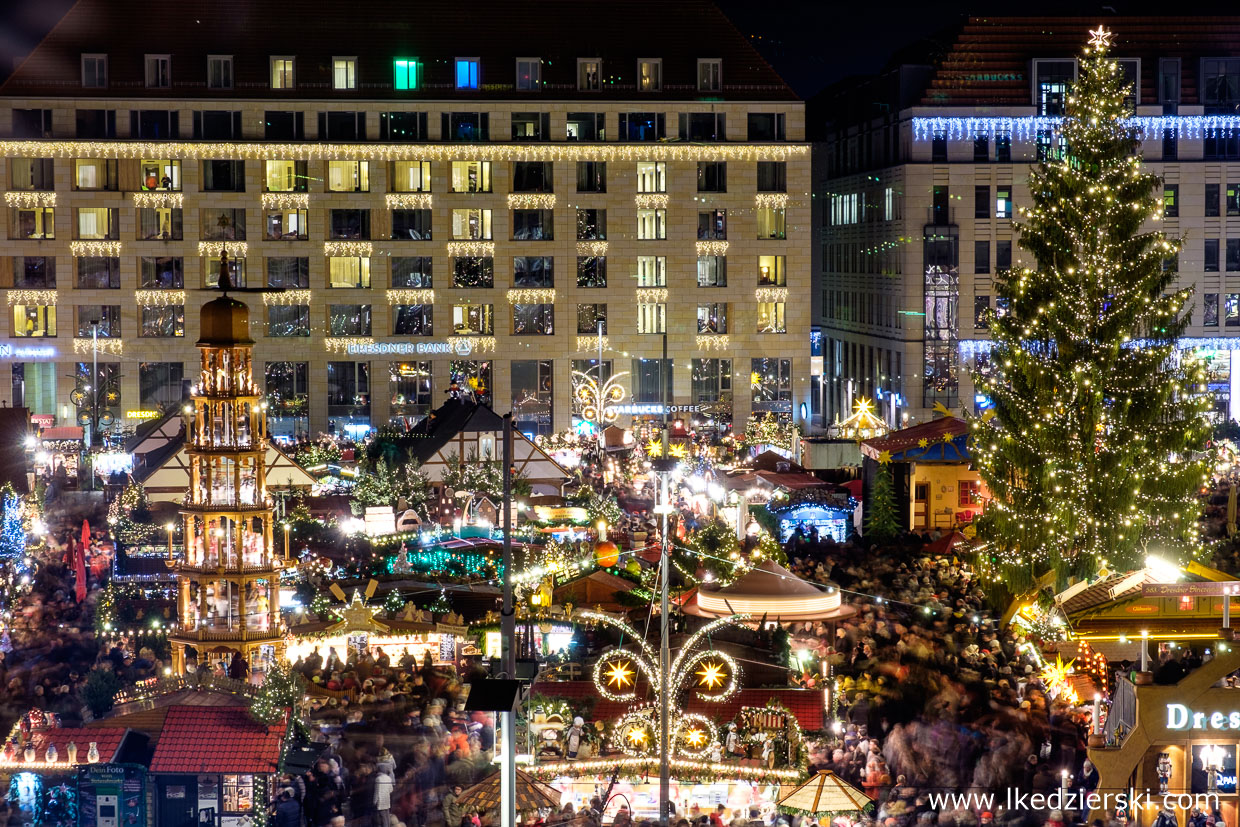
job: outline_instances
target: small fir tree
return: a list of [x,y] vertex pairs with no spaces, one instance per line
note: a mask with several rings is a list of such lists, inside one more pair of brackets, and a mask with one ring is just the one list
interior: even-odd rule
[[21,502],[19,498],[10,486],[6,486],[3,492],[2,501],[3,515],[0,521],[0,557],[15,558],[23,556],[26,551],[26,534],[23,527]]
[[261,723],[269,725],[274,724],[282,720],[287,710],[291,710],[294,720],[299,717],[298,713],[305,690],[304,678],[289,666],[282,664],[274,664],[267,669],[263,682],[250,707],[250,713],[253,718]]
[[898,504],[896,499],[890,463],[886,462],[879,465],[870,494],[870,502],[865,524],[865,537],[870,540],[882,543],[891,541],[898,537],[902,530],[898,516]]
[[1189,289],[1177,289],[1174,262],[1181,243],[1149,228],[1162,218],[1162,180],[1142,170],[1139,142],[1120,65],[1107,55],[1109,33],[1099,30],[1087,48],[1060,127],[1061,141],[1030,176],[1031,207],[1021,210],[1020,243],[1036,264],[998,274],[994,288],[1009,312],[989,316],[994,348],[973,379],[992,401],[994,410],[974,419],[971,452],[993,498],[979,526],[999,575],[1010,589],[1024,589],[1050,569],[1062,585],[1069,577],[1090,577],[1104,563],[1120,571],[1142,566],[1147,547],[1188,553],[1199,548],[1197,491],[1207,470],[1196,454],[1206,437],[1204,374],[1196,360],[1179,352],[1177,341],[1190,321]]

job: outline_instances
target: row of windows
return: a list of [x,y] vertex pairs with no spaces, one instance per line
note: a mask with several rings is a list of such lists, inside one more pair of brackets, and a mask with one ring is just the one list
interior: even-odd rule
[[[183,257],[146,256],[138,258],[139,286],[143,289],[183,289],[185,285]],[[120,258],[111,257],[76,257],[76,288],[81,289],[120,289]],[[13,284],[16,289],[56,289],[57,283],[55,257],[28,256],[12,258]],[[310,286],[309,257],[266,257],[266,288],[305,289]],[[328,287],[365,288],[372,287],[372,259],[368,257],[332,257],[328,259]],[[493,257],[456,257],[450,260],[451,286],[461,288],[491,288],[495,286]],[[432,288],[434,284],[432,256],[392,257],[390,280],[391,288]],[[523,256],[512,258],[512,283],[515,288],[554,288],[554,256]],[[605,288],[608,284],[608,259],[604,256],[577,256],[576,261],[576,286],[580,288]],[[726,256],[699,256],[696,263],[697,283],[700,287],[725,287],[729,279]],[[635,275],[638,287],[666,287],[666,256],[638,256]],[[787,285],[786,257],[782,255],[757,256],[756,285],[780,287]],[[246,285],[245,259],[232,260],[236,284]],[[208,286],[218,282],[218,259],[206,268]]]
[[[74,307],[76,337],[122,338],[121,305],[81,305]],[[19,338],[49,338],[58,336],[57,305],[14,304],[12,336]],[[371,304],[332,304],[327,307],[327,337],[373,336]],[[139,337],[172,338],[185,336],[184,305],[139,306]],[[271,337],[309,337],[311,333],[311,309],[309,305],[275,305],[267,307],[267,335]],[[466,303],[451,305],[451,334],[459,336],[494,336],[494,304]],[[554,335],[555,305],[548,303],[512,304],[511,335]],[[393,306],[391,336],[433,336],[433,304],[410,304]],[[696,305],[697,334],[729,334],[729,305],[725,302],[715,302]],[[608,319],[606,303],[576,304],[576,333],[582,334],[608,333]],[[786,308],[784,302],[759,302],[753,332],[786,334]],[[666,332],[667,303],[645,303],[637,305],[637,334],[661,334]]]
[[[400,56],[392,59],[391,89],[414,92],[427,84],[425,64],[419,57]],[[577,58],[577,91],[598,91],[616,83],[617,76],[604,76],[602,58]],[[451,63],[451,84],[458,90],[480,90],[482,77],[482,63],[480,57],[457,57]],[[81,54],[81,78],[83,88],[102,89],[109,87],[109,55],[100,53]],[[292,55],[273,55],[268,58],[270,86],[271,90],[291,90],[297,87],[297,57]],[[522,91],[537,92],[543,89],[542,68],[545,62],[540,57],[516,57],[513,88]],[[206,88],[218,90],[234,89],[234,55],[207,55]],[[355,91],[359,90],[358,61],[357,56],[334,56],[331,61],[331,86],[335,91]],[[146,88],[172,88],[172,56],[168,54],[145,54],[144,59],[144,75]],[[635,67],[636,89],[645,92],[657,92],[663,89],[662,58],[637,58]],[[722,90],[722,61],[717,58],[699,58],[697,62],[696,89],[703,92],[718,92]],[[447,78],[436,78],[435,87],[442,87]],[[367,86],[376,87],[378,83],[368,81]]]
[[[370,209],[332,209],[328,211],[328,238],[334,240],[432,240],[432,211],[428,209],[389,210],[391,223],[389,232],[372,234]],[[199,239],[207,241],[242,241],[247,239],[246,209],[237,208],[200,209],[201,224]],[[184,240],[183,209],[159,207],[137,209],[137,240]],[[74,238],[81,240],[120,240],[119,208],[83,207],[73,209]],[[10,240],[47,240],[55,238],[55,208],[51,207],[12,208]],[[263,237],[267,240],[305,240],[309,238],[308,209],[276,209],[263,212]],[[549,209],[511,209],[511,241],[554,241],[555,213]],[[451,210],[451,238],[457,240],[494,240],[492,209],[462,208]],[[783,240],[787,238],[786,209],[761,205],[755,209],[757,240]],[[666,240],[668,219],[666,208],[636,209],[635,237],[639,240]],[[606,209],[577,209],[575,217],[577,241],[607,240]],[[698,212],[697,240],[727,240],[727,209]]]
[[[136,180],[122,181],[120,162],[114,159],[76,159],[72,160],[72,189],[79,191],[156,191],[175,192],[182,190],[182,161],[172,159],[138,161]],[[263,162],[263,192],[308,192],[311,179],[306,161],[284,160]],[[371,167],[369,161],[327,161],[323,183],[324,192],[371,192]],[[10,189],[21,191],[51,191],[55,189],[54,160],[15,158],[10,161]],[[429,160],[392,161],[388,165],[389,193],[432,193],[432,166]],[[452,193],[493,193],[493,163],[489,161],[451,161],[448,182]],[[210,160],[202,162],[201,190],[209,191],[245,192],[246,181],[244,160]],[[550,194],[555,192],[553,162],[512,162],[510,192],[528,194]],[[575,191],[581,193],[607,193],[607,162],[577,161],[575,171]],[[639,161],[636,166],[635,183],[637,193],[667,193],[667,162]],[[727,193],[727,162],[701,161],[696,167],[697,193]],[[787,192],[786,161],[758,161],[756,165],[756,192]]]
[[[727,122],[724,112],[675,112],[674,135],[669,135],[666,112],[632,111],[619,113],[616,121],[617,135],[609,136],[606,112],[567,112],[564,130],[558,137],[552,134],[550,112],[518,112],[510,114],[512,141],[597,141],[652,142],[677,137],[681,140],[716,142],[727,140]],[[377,140],[389,142],[442,141],[492,141],[489,111],[440,111],[440,135],[430,135],[430,113],[423,111],[379,111]],[[193,110],[190,136],[196,140],[233,140],[306,141],[305,111],[269,110],[264,113],[261,136],[243,125],[241,110]],[[180,109],[129,110],[129,138],[162,141],[179,139],[183,137]],[[332,111],[310,113],[317,116],[317,140],[364,141],[371,139],[368,111]],[[117,135],[117,109],[76,109],[74,115],[74,135],[80,139],[115,139]],[[23,139],[63,137],[54,127],[52,109],[12,109],[12,136]],[[746,116],[746,141],[786,141],[786,118],[784,113],[749,112]]]

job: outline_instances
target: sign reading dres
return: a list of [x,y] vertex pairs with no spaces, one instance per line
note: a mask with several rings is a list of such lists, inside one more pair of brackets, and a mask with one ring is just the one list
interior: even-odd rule
[[1240,730],[1240,710],[1228,712],[1216,711],[1208,713],[1194,711],[1182,704],[1173,703],[1167,705],[1167,719],[1166,728],[1172,730],[1208,729],[1219,730]]

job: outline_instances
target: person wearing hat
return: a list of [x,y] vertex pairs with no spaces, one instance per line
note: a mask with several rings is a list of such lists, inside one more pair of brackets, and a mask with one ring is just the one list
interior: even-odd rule
[[280,790],[278,799],[273,809],[273,827],[301,827],[302,821],[302,805],[297,801],[292,787],[285,787]]
[[567,730],[566,737],[566,745],[565,756],[570,760],[576,759],[582,742],[584,721],[582,717],[578,716],[573,719],[573,725]]

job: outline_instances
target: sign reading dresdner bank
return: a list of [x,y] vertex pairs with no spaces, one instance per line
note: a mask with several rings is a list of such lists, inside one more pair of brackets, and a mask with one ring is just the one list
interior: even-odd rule
[[1166,728],[1172,730],[1188,730],[1192,729],[1213,730],[1240,730],[1240,710],[1228,712],[1217,711],[1209,712],[1195,712],[1183,704],[1174,703],[1166,705],[1167,719]]

